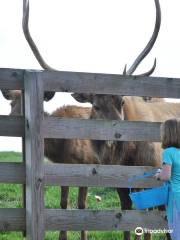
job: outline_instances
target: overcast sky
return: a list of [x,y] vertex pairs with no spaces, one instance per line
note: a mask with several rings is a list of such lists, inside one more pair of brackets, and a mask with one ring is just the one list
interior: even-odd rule
[[[147,43],[153,31],[155,19],[155,9],[154,0],[48,0],[30,0],[30,31],[42,54],[45,60],[54,68],[65,71],[76,71],[121,74],[126,63],[130,65]],[[157,68],[152,76],[180,77],[180,14],[179,15],[180,4],[180,0],[160,0],[162,15],[162,23],[159,35],[155,45],[148,57],[143,62],[138,69],[137,74],[146,71],[152,66],[155,57],[157,57]],[[28,46],[24,38],[21,27],[22,11],[22,0],[0,0],[0,67],[11,68],[41,69]],[[69,94],[56,94],[56,96],[52,101],[45,105],[45,110],[51,112],[59,106],[69,104],[76,104]],[[5,150],[21,150],[20,139],[8,138],[0,138],[0,151]],[[1,105],[0,114],[8,114],[10,110],[8,101],[4,100],[0,94],[0,99]]]

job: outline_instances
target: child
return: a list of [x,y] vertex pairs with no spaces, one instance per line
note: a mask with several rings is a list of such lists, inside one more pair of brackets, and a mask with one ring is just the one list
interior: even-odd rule
[[163,166],[161,172],[158,173],[154,176],[158,179],[166,181],[168,180],[170,181],[170,185],[168,205],[166,210],[167,214],[168,222],[169,229],[173,231],[172,232],[171,236],[173,240],[180,240],[180,122],[176,119],[169,119],[162,124],[161,131],[162,148],[164,149],[162,158],[163,162]]

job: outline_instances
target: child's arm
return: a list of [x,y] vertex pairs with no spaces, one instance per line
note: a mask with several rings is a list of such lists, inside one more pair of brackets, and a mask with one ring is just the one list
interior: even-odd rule
[[172,166],[167,164],[163,164],[163,166],[160,172],[155,174],[155,178],[158,180],[161,180],[166,181],[170,180],[171,176],[171,168]]

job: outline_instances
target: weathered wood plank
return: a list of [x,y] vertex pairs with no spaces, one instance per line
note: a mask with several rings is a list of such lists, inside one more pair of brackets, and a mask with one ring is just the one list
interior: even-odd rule
[[46,229],[54,231],[57,230],[74,230],[72,231],[85,230],[107,231],[114,230],[114,231],[121,230],[135,230],[136,227],[139,227],[153,229],[162,229],[167,228],[167,224],[164,218],[164,214],[157,211],[149,211],[151,212],[143,211],[137,211],[133,210],[129,211],[113,210],[101,211],[97,210],[91,211],[93,210],[62,210],[53,209],[49,210],[46,210]]
[[0,183],[17,183],[15,184],[25,183],[25,165],[21,163],[6,163],[2,162],[1,164],[0,162]]
[[43,83],[37,77],[36,73],[26,72],[25,77],[25,116],[26,120],[25,131],[25,152],[26,174],[26,212],[27,240],[43,240],[45,232],[44,227],[44,196],[43,192],[44,188],[44,184],[43,180],[44,174],[43,162],[44,156],[44,148],[42,132],[42,123],[44,114],[43,111],[43,94],[44,96],[43,87]]
[[[64,92],[90,93],[105,94],[110,94],[140,96],[162,97],[165,98],[180,98],[180,80],[177,78],[155,77],[144,77],[126,76],[115,74],[88,73],[78,72],[49,71],[41,71],[31,70],[35,71],[44,82],[45,86],[45,90],[57,91]],[[4,69],[0,69],[0,89],[23,89],[23,83],[22,79],[25,70],[13,69],[6,69],[2,68]]]
[[[22,187],[22,204],[24,205],[22,205],[25,210],[26,208],[26,184],[23,184]],[[25,165],[26,156],[25,155],[25,148],[26,142],[25,144],[25,139],[23,136],[22,141],[22,156],[23,164]],[[24,116],[25,114],[25,104],[24,91],[22,91],[22,95],[21,104],[22,104],[21,111],[21,115]],[[22,233],[24,238],[26,238],[26,231],[23,231]],[[25,170],[24,171],[25,173]]]
[[20,231],[25,230],[26,226],[25,215],[25,210],[23,209],[5,209],[1,208],[0,211],[0,231]]
[[45,138],[58,138],[71,139],[75,138],[84,139],[110,140],[125,141],[149,141],[156,142],[160,141],[160,123],[154,122],[139,122],[121,121],[117,121],[84,119],[69,119],[54,117],[46,117],[44,120],[44,125],[43,129]]
[[[102,187],[116,187],[127,188],[129,185],[128,179],[134,176],[142,175],[146,172],[152,171],[154,169],[151,167],[139,166],[133,167],[135,166],[129,166],[107,165],[95,165],[91,164],[87,165],[83,164],[45,164],[45,184],[49,185],[74,186]],[[152,178],[148,178],[144,180],[140,180],[133,182],[132,187],[141,188],[148,188],[161,185],[162,183]]]
[[45,86],[45,90],[49,90],[67,92],[87,93],[108,94],[134,96],[149,96],[153,97],[174,98],[180,98],[180,79],[176,78],[156,77],[144,77],[126,76],[114,74],[87,73],[79,72],[62,72],[64,71],[52,72],[44,71],[40,73],[41,77],[44,82]]
[[[136,141],[160,141],[160,123],[142,122],[118,121],[99,120],[77,119],[62,119],[54,117],[46,117],[44,120],[43,126],[44,137],[49,138],[74,138],[89,139],[106,140],[129,141],[133,140]],[[0,136],[10,136],[19,137],[24,136],[24,118],[21,116],[0,116]]]
[[2,116],[1,114],[0,119],[0,136],[8,136],[19,137],[24,136],[24,120],[22,116]]
[[16,69],[4,68],[0,68],[0,89],[7,89],[18,90],[22,90],[24,87],[23,74],[24,76],[24,70]]
[[[127,188],[129,185],[127,180],[133,176],[141,175],[148,171],[152,171],[153,169],[152,167],[140,166],[131,166],[103,165],[99,165],[71,164],[47,164],[44,166],[45,172],[44,181],[46,185],[78,186],[101,187],[116,187]],[[20,163],[0,163],[0,183],[13,183],[20,184],[25,183],[25,168],[24,164]],[[147,180],[140,180],[133,183],[133,187],[140,188],[147,188],[155,186],[158,186],[162,183],[151,178],[147,178]]]
[[[167,229],[167,224],[164,218],[164,212],[152,211],[149,212],[145,211],[138,211],[132,210],[128,211],[114,210],[105,210],[101,211],[97,210],[71,210],[49,209],[45,209],[45,228],[50,231],[69,230],[75,231],[84,230],[109,231],[113,230],[115,231],[126,230],[130,230],[134,231],[135,228],[138,227],[153,229]],[[26,226],[25,217],[25,209],[0,209],[0,231],[21,231],[25,230],[25,224]]]

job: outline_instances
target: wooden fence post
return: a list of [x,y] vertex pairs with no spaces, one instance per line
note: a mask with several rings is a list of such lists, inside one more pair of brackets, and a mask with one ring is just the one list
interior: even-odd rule
[[[22,187],[22,204],[24,209],[26,209],[26,184],[23,184]],[[25,102],[24,95],[24,91],[22,91],[21,104],[22,108],[21,106],[21,115],[24,116],[25,116]],[[25,164],[25,159],[26,161],[25,154],[25,137],[22,137],[22,159],[24,166]],[[26,231],[23,231],[23,236],[25,239],[26,235]]]
[[35,72],[26,71],[24,77],[25,93],[25,152],[26,174],[26,222],[27,240],[43,240],[45,235],[44,222],[44,193],[43,195],[44,187],[44,171],[43,167],[44,149],[44,143],[42,131],[43,111],[43,85],[42,81],[38,78],[38,74]]

